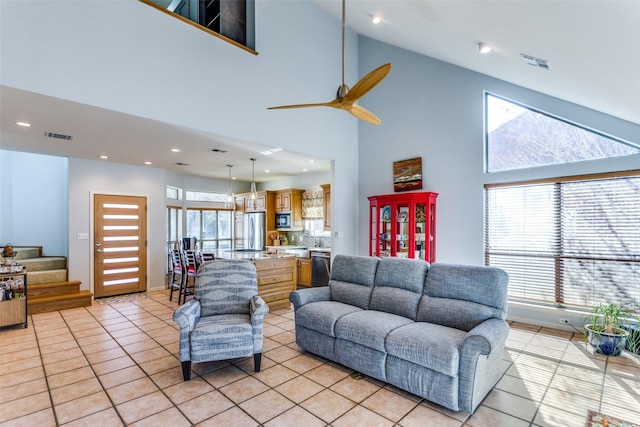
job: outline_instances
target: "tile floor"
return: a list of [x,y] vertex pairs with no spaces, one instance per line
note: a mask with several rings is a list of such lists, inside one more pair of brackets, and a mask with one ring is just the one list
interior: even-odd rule
[[631,354],[609,359],[593,355],[583,344],[581,335],[513,323],[503,359],[501,380],[473,415],[449,411],[376,380],[351,378],[352,371],[302,351],[295,344],[293,310],[270,312],[265,321],[265,349],[261,373],[254,373],[252,358],[194,365],[192,381],[183,382],[178,358],[178,333],[171,317],[178,304],[168,301],[168,292],[150,292],[149,297],[103,305],[95,303],[90,307],[30,316],[29,328],[13,327],[0,330],[0,426],[7,426],[190,426],[358,426],[454,426],[495,427],[542,426],[583,427],[589,408],[640,424],[640,359]]

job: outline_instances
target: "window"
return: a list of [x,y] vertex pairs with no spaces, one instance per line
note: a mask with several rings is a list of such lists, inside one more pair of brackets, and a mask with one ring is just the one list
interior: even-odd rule
[[182,190],[178,188],[169,186],[166,186],[166,197],[167,199],[180,200],[182,197]]
[[187,208],[187,236],[197,238],[197,249],[203,251],[230,248],[232,247],[232,228],[233,212],[228,210],[200,209]]
[[591,306],[608,300],[620,303],[630,310],[640,311],[640,170],[628,173],[559,179],[547,182],[489,185],[485,186],[485,264],[503,268],[510,274],[509,299],[560,306]]
[[[172,206],[167,206],[166,217],[166,240],[167,254],[169,254],[176,244],[180,242],[182,237],[182,210],[180,207]],[[167,271],[171,271],[171,262],[169,258],[167,261]]]
[[196,191],[192,191],[186,190],[186,200],[189,201],[215,202],[220,202],[224,203],[227,199],[227,194],[225,193],[206,192]]
[[485,97],[486,150],[486,171],[491,172],[581,161],[640,154],[640,146],[581,126],[536,110],[487,93]]

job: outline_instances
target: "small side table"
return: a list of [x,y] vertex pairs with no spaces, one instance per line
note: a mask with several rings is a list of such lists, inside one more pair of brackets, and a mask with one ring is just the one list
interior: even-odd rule
[[23,323],[25,328],[28,328],[27,302],[27,272],[24,267],[20,272],[12,271],[4,273],[0,273],[0,281],[4,282],[9,279],[23,278],[23,288],[19,298],[5,299],[4,297],[0,303],[0,327],[14,325]]

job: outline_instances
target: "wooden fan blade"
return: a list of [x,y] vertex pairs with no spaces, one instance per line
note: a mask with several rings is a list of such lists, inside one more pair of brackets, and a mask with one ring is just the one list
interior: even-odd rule
[[381,124],[381,120],[376,116],[372,113],[364,108],[354,103],[350,108],[344,108],[349,112],[356,117],[362,120],[372,124],[379,125]]
[[287,109],[300,108],[315,107],[324,106],[338,108],[333,104],[337,104],[337,100],[333,100],[333,101],[322,103],[301,104],[291,105],[280,106],[270,107],[266,108],[269,110],[278,109]]
[[393,64],[387,63],[370,72],[354,85],[347,93],[343,100],[344,103],[351,103],[355,102],[366,94],[384,79],[390,71]]

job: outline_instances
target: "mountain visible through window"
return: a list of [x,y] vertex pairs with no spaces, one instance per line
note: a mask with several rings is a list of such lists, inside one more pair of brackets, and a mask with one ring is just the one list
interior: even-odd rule
[[506,100],[487,93],[485,110],[487,155],[486,162],[487,172],[493,172],[541,166],[640,154],[640,146],[638,142],[630,142],[615,138],[564,120]]

